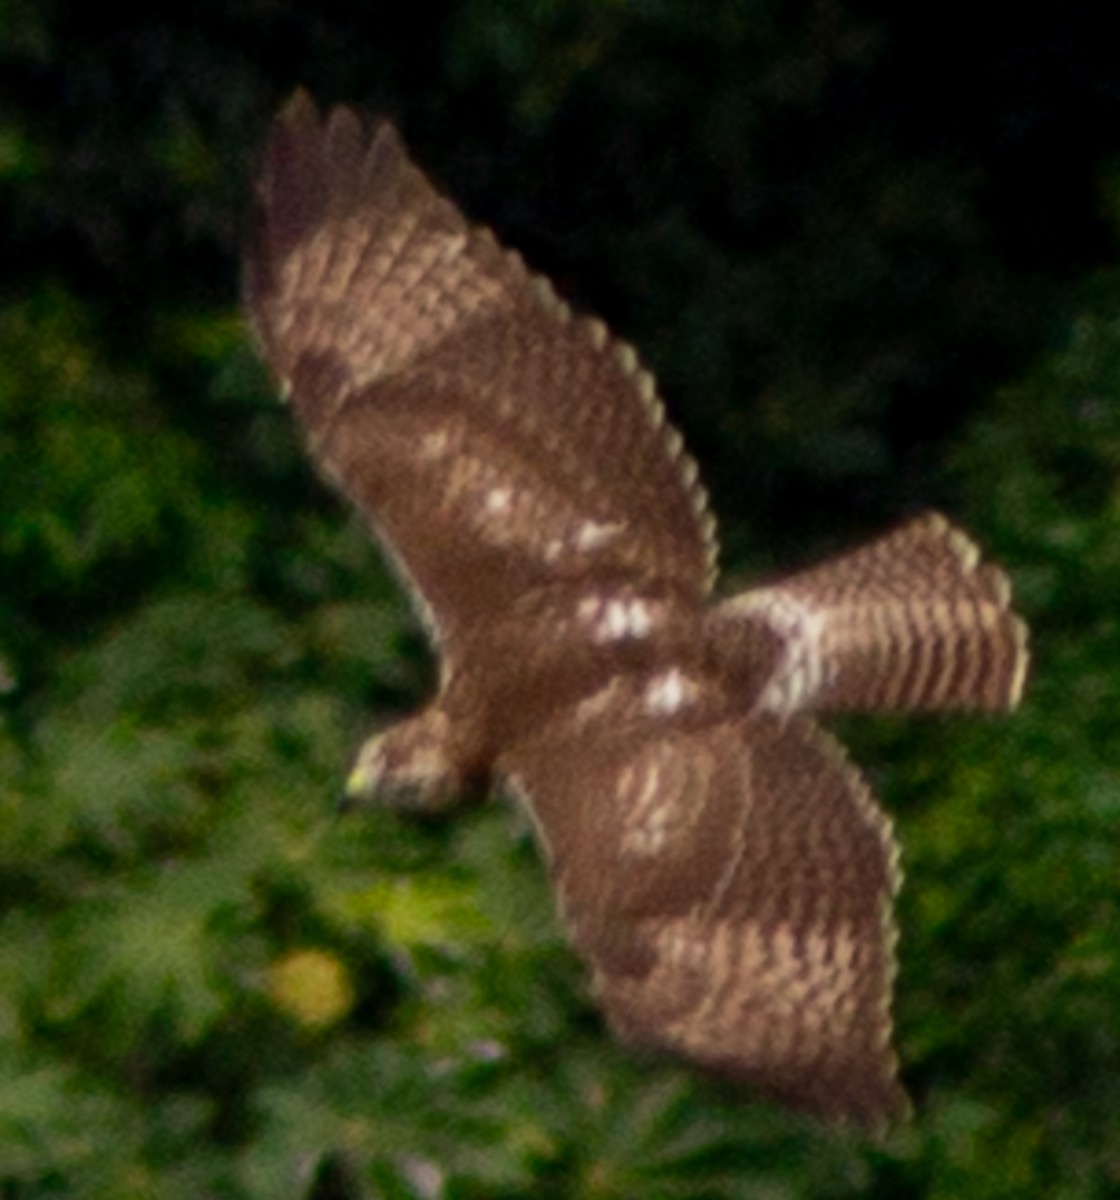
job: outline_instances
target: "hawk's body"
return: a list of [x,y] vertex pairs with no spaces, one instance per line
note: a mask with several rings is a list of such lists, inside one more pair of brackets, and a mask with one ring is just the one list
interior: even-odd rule
[[525,800],[540,833],[575,944],[589,961],[609,1021],[627,1039],[670,1049],[811,1110],[875,1123],[905,1106],[889,1041],[896,855],[888,821],[837,744],[807,715],[818,710],[1008,709],[1018,700],[1026,662],[1024,627],[1009,610],[1007,583],[961,533],[931,514],[850,556],[717,604],[709,599],[715,556],[714,526],[693,464],[665,420],[650,377],[598,321],[577,318],[486,231],[471,228],[411,164],[389,126],[368,137],[346,109],[325,120],[299,95],[277,121],[259,187],[261,233],[248,262],[248,302],[270,363],[284,384],[321,468],[369,518],[424,611],[442,659],[441,690],[430,707],[362,748],[354,786],[429,806],[449,803],[473,784],[504,783]]

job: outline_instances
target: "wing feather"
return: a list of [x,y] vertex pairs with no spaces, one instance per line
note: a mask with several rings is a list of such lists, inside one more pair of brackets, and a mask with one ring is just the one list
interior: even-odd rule
[[340,108],[324,120],[301,92],[276,121],[258,186],[259,223],[246,266],[246,300],[266,357],[287,392],[322,471],[367,514],[426,601],[445,640],[507,606],[538,581],[577,571],[672,587],[698,601],[710,587],[715,555],[714,525],[694,466],[666,421],[652,379],[598,321],[574,317],[545,280],[534,276],[487,231],[472,228],[411,163],[392,128],[382,123],[369,137],[351,111]]
[[642,721],[619,689],[616,710],[574,744],[563,736],[513,752],[506,769],[534,815],[575,945],[589,962],[608,1021],[623,1040],[671,1052],[814,1114],[876,1126],[907,1111],[891,1043],[890,1001],[895,970],[892,902],[900,878],[890,824],[838,744],[806,718],[710,716],[694,723]]

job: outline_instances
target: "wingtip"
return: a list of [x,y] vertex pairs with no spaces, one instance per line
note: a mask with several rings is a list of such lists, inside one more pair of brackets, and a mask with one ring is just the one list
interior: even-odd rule
[[264,149],[255,187],[256,203],[254,230],[247,257],[249,279],[246,290],[250,299],[269,294],[275,269],[323,218],[329,203],[329,180],[326,166],[328,147],[328,124],[310,93],[302,87],[295,90],[275,115]]
[[277,120],[288,123],[303,122],[310,120],[318,121],[319,115],[318,106],[308,90],[300,84],[293,92],[280,109]]
[[361,140],[368,148],[381,141],[404,146],[392,121],[383,117],[365,120],[358,110],[348,104],[339,104],[326,108],[321,107],[305,87],[301,86],[296,88],[280,108],[272,121],[271,144],[295,136],[302,139],[310,137],[318,141]]
[[366,119],[356,108],[343,104],[322,109],[306,88],[298,87],[275,114],[265,147],[257,184],[258,202],[267,210],[294,203],[292,197],[302,198],[302,217],[321,216],[323,206],[361,196],[368,176],[383,178],[408,160],[404,145],[392,121],[382,118]]
[[274,116],[265,150],[262,182],[270,182],[272,174],[289,161],[298,148],[316,142],[322,125],[322,118],[318,106],[308,91],[302,87],[295,90]]

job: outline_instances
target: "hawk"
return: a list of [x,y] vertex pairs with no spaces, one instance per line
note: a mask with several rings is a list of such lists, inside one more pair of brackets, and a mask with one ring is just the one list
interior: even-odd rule
[[1008,582],[961,531],[937,513],[920,516],[862,549],[731,598],[714,598],[715,528],[695,466],[667,421],[652,378],[598,320],[577,316],[487,230],[472,226],[412,163],[390,124],[368,128],[346,107],[324,115],[299,92],[275,120],[257,187],[257,229],[246,258],[246,300],[258,338],[321,471],[362,512],[417,603],[440,656],[439,693],[419,714],[370,739],[359,751],[347,792],[431,811],[495,783],[525,802],[547,859],[571,940],[589,966],[606,1021],[625,1041],[666,1051],[822,1117],[878,1125],[906,1111],[890,1037],[898,857],[890,822],[818,713],[1011,709],[1020,697],[1027,661],[1025,626],[1010,608]]

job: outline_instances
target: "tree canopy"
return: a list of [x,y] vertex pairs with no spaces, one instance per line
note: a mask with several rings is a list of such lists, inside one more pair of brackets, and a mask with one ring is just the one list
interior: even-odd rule
[[[174,4],[137,13],[8,0],[0,8],[0,364],[0,1195],[11,1200],[471,1198],[1111,1197],[1120,1185],[1120,284],[1115,245],[1120,96],[1111,43],[1085,5],[983,25],[975,6],[842,3],[444,0],[424,7]],[[1009,569],[1036,648],[1025,708],[1012,719],[846,722],[905,847],[898,1041],[916,1118],[879,1141],[821,1127],[616,1047],[603,1030],[561,931],[526,820],[499,802],[423,824],[380,811],[337,815],[332,804],[362,734],[415,706],[432,684],[432,665],[415,621],[357,518],[316,479],[255,355],[239,309],[239,262],[257,153],[271,114],[296,85],[396,119],[418,159],[467,209],[640,350],[709,482],[733,580],[797,565],[928,505],[943,507]]]

